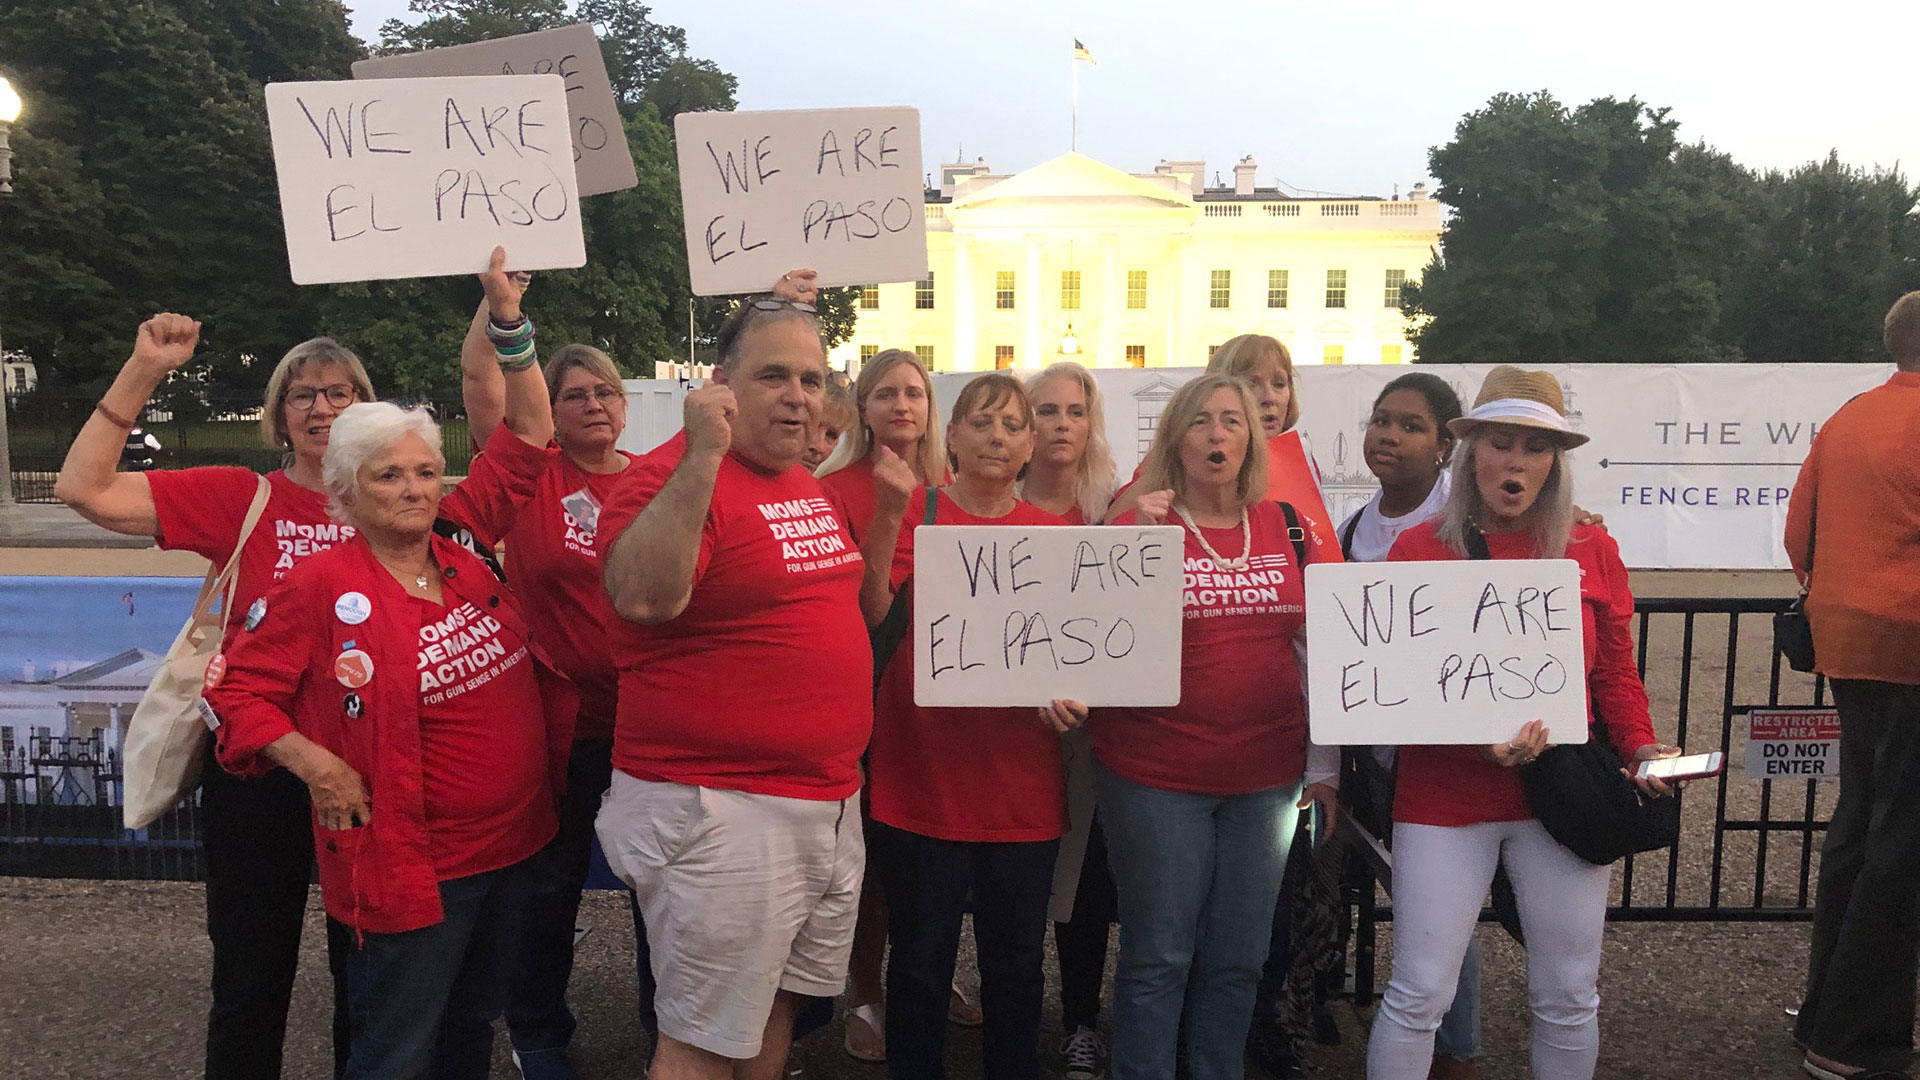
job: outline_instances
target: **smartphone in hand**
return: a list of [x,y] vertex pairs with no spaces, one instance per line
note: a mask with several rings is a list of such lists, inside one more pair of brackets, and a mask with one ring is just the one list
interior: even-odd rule
[[1719,775],[1725,769],[1724,752],[1714,752],[1651,760],[1641,763],[1636,773],[1639,778],[1659,779],[1670,783],[1703,779]]

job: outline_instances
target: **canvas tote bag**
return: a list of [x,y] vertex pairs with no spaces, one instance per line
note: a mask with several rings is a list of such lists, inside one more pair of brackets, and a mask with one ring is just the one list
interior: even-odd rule
[[[227,612],[231,610],[240,557],[270,497],[269,481],[262,475],[232,554],[224,568],[209,568],[190,617],[173,642],[126,727],[123,739],[123,816],[126,829],[142,829],[176,806],[198,783],[205,744],[210,732],[201,712],[203,687],[209,662],[220,649]],[[214,599],[224,596],[220,612],[213,612]]]

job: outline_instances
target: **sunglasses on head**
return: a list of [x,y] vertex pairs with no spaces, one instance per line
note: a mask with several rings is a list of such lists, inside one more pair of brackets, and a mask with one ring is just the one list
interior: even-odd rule
[[751,301],[750,306],[757,311],[777,311],[784,308],[788,308],[809,314],[817,314],[816,306],[807,303],[766,298]]

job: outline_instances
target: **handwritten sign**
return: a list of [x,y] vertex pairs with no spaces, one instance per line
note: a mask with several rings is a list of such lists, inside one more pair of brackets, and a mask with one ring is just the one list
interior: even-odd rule
[[568,136],[571,141],[579,191],[583,198],[637,186],[637,177],[613,90],[592,24],[582,23],[565,27],[439,49],[363,60],[351,65],[355,79],[375,79],[527,74],[557,74],[563,79],[568,113]]
[[529,270],[584,266],[585,252],[566,124],[563,80],[557,75],[270,84],[266,96],[293,281],[304,284],[475,273],[485,269],[493,246],[505,245],[514,269]]
[[915,702],[922,706],[1037,706],[1059,697],[1096,705],[1165,706],[1179,703],[1181,664],[1181,530],[1177,527],[926,526],[915,530],[914,604]]
[[918,110],[911,108],[681,113],[675,122],[691,279],[695,294],[710,295],[763,291],[784,272],[795,267],[815,268],[822,286],[923,280],[928,271]]
[[1840,715],[1836,708],[1784,708],[1780,709],[1755,709],[1748,712],[1749,734],[1743,770],[1749,779],[1837,779],[1839,774]]
[[1306,568],[1310,724],[1314,742],[1331,745],[1491,744],[1512,738],[1528,720],[1543,720],[1554,743],[1586,742],[1588,726],[1579,568],[1572,560],[1500,560],[1420,563],[1314,564]]

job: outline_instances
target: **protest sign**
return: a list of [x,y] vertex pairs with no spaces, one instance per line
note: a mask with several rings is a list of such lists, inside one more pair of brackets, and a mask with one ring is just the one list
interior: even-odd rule
[[1579,566],[1571,560],[1469,560],[1465,561],[1309,565],[1306,570],[1310,723],[1314,742],[1327,745],[1493,744],[1511,739],[1529,720],[1543,720],[1553,743],[1585,743],[1588,727]]
[[1777,708],[1752,710],[1748,713],[1749,735],[1744,762],[1745,775],[1751,779],[1837,779],[1839,772],[1840,717],[1837,708]]
[[566,122],[563,79],[541,75],[270,84],[266,96],[293,281],[304,284],[475,273],[485,270],[493,247],[504,246],[516,271],[583,266],[586,259]]
[[355,79],[378,79],[530,74],[554,74],[563,78],[568,112],[567,134],[572,144],[579,194],[584,197],[635,187],[637,177],[605,63],[591,23],[580,24],[433,50],[361,60],[351,65]]
[[918,110],[911,108],[858,108],[854,109],[682,113],[674,120],[693,291],[700,296],[763,291],[784,272],[800,266],[818,270],[820,287],[923,280],[928,272]]
[[915,702],[922,706],[1039,706],[1057,698],[1097,705],[1167,706],[1180,699],[1183,541],[1179,527],[925,526],[914,530],[914,598]]

